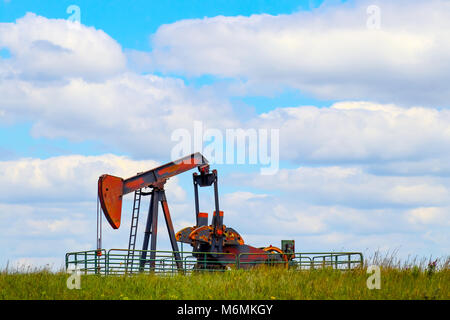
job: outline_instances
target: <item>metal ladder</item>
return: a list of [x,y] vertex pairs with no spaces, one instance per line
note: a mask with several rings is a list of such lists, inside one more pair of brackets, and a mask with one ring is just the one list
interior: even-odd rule
[[130,267],[132,273],[134,258],[134,253],[137,234],[139,215],[141,200],[141,189],[135,191],[134,197],[133,208],[131,223],[129,242],[128,248],[127,261],[127,267],[126,265],[127,272]]

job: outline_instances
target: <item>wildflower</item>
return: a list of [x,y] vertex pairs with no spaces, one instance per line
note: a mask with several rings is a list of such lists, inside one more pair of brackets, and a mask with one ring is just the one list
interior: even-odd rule
[[437,264],[437,258],[435,261],[431,262],[429,262],[427,272],[427,273],[430,277],[436,270]]

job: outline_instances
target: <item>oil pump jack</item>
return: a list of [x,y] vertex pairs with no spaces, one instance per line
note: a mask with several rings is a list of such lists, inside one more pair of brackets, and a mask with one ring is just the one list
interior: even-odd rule
[[[193,248],[193,253],[198,257],[203,253],[208,253],[208,267],[223,268],[240,254],[244,253],[242,262],[248,262],[248,267],[253,262],[261,262],[275,259],[287,261],[289,257],[281,249],[271,246],[263,248],[258,248],[245,244],[243,239],[237,231],[223,224],[223,212],[219,209],[218,178],[217,170],[211,170],[207,160],[198,152],[185,157],[131,177],[126,179],[106,174],[99,177],[98,184],[98,195],[102,210],[109,224],[115,229],[120,228],[123,196],[131,192],[135,192],[128,250],[128,255],[133,254],[135,247],[141,197],[147,195],[151,196],[141,255],[139,260],[141,270],[147,263],[154,264],[156,252],[158,213],[159,202],[161,204],[177,268],[181,271],[182,267],[177,241],[190,244]],[[165,184],[169,178],[195,168],[199,170],[193,174],[196,222],[195,226],[184,228],[175,234],[171,218],[165,191]],[[208,223],[208,213],[200,212],[198,188],[213,186],[215,211],[213,213],[211,224]],[[150,259],[147,261],[147,254],[150,241]],[[143,188],[150,188],[152,192],[144,192]]]

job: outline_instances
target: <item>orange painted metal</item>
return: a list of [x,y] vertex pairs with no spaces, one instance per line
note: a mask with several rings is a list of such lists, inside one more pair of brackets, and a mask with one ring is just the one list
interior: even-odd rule
[[[184,228],[177,233],[176,236],[177,241],[191,244],[197,242],[203,242],[211,244],[212,237],[214,233],[214,229],[212,225],[205,226],[197,227],[198,226]],[[219,233],[223,236],[224,245],[244,245],[244,241],[237,231],[231,228],[227,228],[226,226],[222,226],[222,229],[218,229]]]
[[192,163],[186,163],[188,164],[182,162],[178,164],[174,164],[171,166],[166,167],[157,171],[158,176],[159,175],[164,176],[168,174],[172,175],[186,171],[191,169],[197,166],[198,165],[194,158],[191,162]]
[[172,222],[168,205],[166,200],[162,200],[164,201],[161,201],[163,207],[163,211],[166,221],[167,227],[172,233],[173,235],[173,226]]
[[186,227],[176,233],[175,237],[177,241],[187,243],[191,243],[191,241],[189,238],[189,236],[194,229],[196,229],[196,227]]
[[200,169],[209,168],[207,160],[199,153],[195,153],[178,160],[140,174],[124,180],[124,179],[106,174],[101,176],[98,181],[98,194],[103,211],[108,221],[114,229],[118,229],[120,226],[122,206],[122,197],[126,194],[148,186],[162,190],[167,179],[173,176],[196,167],[200,167]]
[[212,234],[213,230],[212,226],[202,226],[195,229],[189,234],[188,238],[192,241],[198,241],[205,242],[211,244],[212,238]]
[[199,212],[198,217],[204,218],[208,218],[208,213],[203,212]]
[[271,245],[269,246],[264,248],[263,251],[270,253],[275,253],[273,252],[280,253],[282,255],[282,259],[286,262],[288,262],[288,258],[287,255],[279,248]]
[[224,235],[224,244],[235,244],[244,245],[244,241],[238,232],[231,228],[225,228]]
[[123,188],[123,179],[121,178],[109,175],[101,175],[98,181],[98,193],[101,206],[105,216],[113,229],[117,229],[120,227],[121,219],[122,204]]
[[124,183],[127,188],[136,190],[139,189],[143,187],[145,183],[143,178],[141,176],[141,178]]

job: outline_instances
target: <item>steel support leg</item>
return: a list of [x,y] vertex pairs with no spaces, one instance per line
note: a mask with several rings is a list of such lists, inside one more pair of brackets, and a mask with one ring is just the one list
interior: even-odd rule
[[144,238],[140,261],[140,271],[143,271],[147,262],[147,255],[149,243],[150,241],[150,270],[154,271],[155,267],[156,253],[157,235],[158,213],[159,202],[161,202],[163,212],[174,256],[178,270],[183,270],[182,263],[178,247],[176,240],[173,226],[164,190],[154,189],[152,192]]
[[140,271],[143,271],[146,263],[148,246],[150,238],[150,234],[151,235],[153,240],[153,234],[155,229],[152,229],[154,217],[155,210],[154,208],[156,203],[156,212],[157,214],[158,196],[157,191],[153,190],[151,195],[150,206],[149,204],[149,209],[144,237],[143,245],[141,254],[140,263]]
[[157,237],[158,212],[159,200],[160,202],[161,196],[161,191],[157,190],[154,190],[154,196],[155,198],[153,202],[152,211],[152,216],[153,214],[152,221],[152,230],[151,235],[150,250],[150,266],[152,271],[154,270],[155,266],[156,251]]
[[164,190],[161,195],[162,195],[161,200],[163,211],[170,240],[174,256],[178,270],[180,271],[183,269],[182,264],[181,258],[179,252],[178,246],[176,240],[173,225],[171,219],[170,213],[167,202]]

